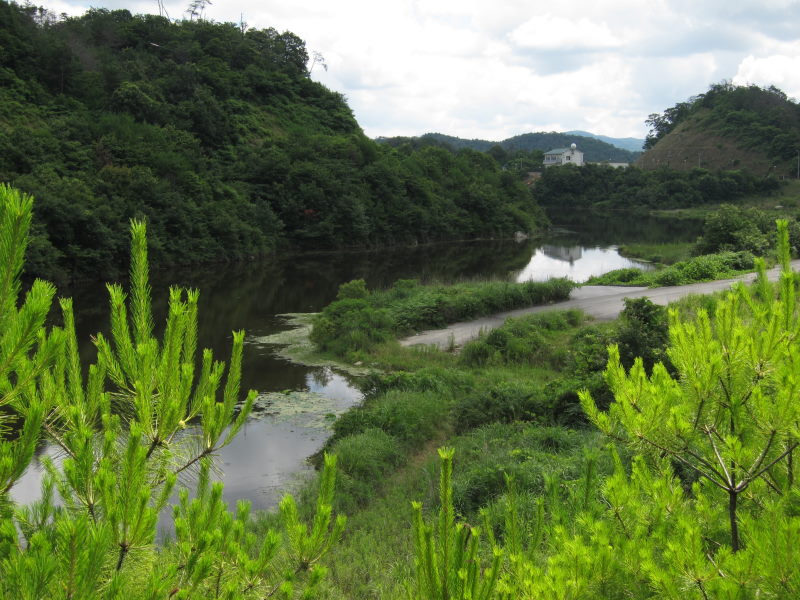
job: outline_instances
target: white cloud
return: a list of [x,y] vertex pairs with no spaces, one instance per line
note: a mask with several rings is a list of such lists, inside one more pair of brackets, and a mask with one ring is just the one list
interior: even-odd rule
[[758,58],[750,54],[742,60],[732,81],[739,85],[754,84],[763,86],[776,85],[791,97],[800,98],[800,52],[791,56],[783,55],[774,55]]
[[[368,135],[416,135],[429,131],[497,140],[529,131],[583,129],[607,135],[644,137],[646,117],[706,90],[709,84],[725,79],[784,87],[791,96],[800,96],[800,47],[796,41],[800,23],[800,0],[649,0],[576,0],[566,3],[543,3],[526,0],[394,0],[388,3],[371,0],[241,0],[237,3],[216,1],[205,11],[208,19],[238,22],[241,15],[251,27],[292,31],[306,41],[309,49],[323,53],[330,70],[315,69],[313,77],[347,96],[358,120]],[[155,1],[93,0],[92,5],[153,12],[158,9]],[[87,0],[55,0],[54,10],[76,13],[88,5]],[[171,18],[181,18],[188,2],[166,3]]]
[[517,47],[539,50],[556,53],[568,53],[578,51],[595,50],[617,48],[623,45],[623,40],[612,32],[606,23],[591,21],[585,18],[571,19],[550,14],[535,15],[523,23],[509,34],[510,39]]

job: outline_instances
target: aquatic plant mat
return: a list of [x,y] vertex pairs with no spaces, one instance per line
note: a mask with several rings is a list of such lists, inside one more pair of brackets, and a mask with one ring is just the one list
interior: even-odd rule
[[272,392],[259,394],[254,404],[250,419],[271,418],[278,422],[289,422],[298,426],[316,429],[329,429],[333,420],[353,406],[328,397],[323,394],[315,392],[294,391]]
[[309,338],[313,319],[319,313],[285,313],[277,316],[285,319],[291,328],[287,330],[266,336],[253,336],[246,339],[247,344],[271,345],[282,346],[275,350],[274,354],[288,361],[298,364],[309,366],[330,367],[340,372],[355,376],[364,376],[375,369],[338,361],[325,354],[319,352]]

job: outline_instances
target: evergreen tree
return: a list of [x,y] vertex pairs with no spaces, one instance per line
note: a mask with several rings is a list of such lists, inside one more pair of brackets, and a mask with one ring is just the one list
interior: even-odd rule
[[[272,530],[258,541],[249,529],[249,504],[240,501],[234,514],[228,511],[222,497],[222,484],[210,482],[209,471],[214,454],[231,442],[248,417],[256,394],[252,391],[240,403],[239,384],[244,332],[235,332],[228,369],[207,350],[197,357],[197,291],[172,288],[163,340],[154,336],[148,271],[146,232],[143,223],[132,222],[131,289],[127,294],[120,285],[108,285],[111,307],[111,336],[96,335],[98,358],[86,371],[79,360],[71,300],[60,300],[64,327],[44,326],[55,291],[52,285],[37,280],[21,302],[19,280],[31,219],[32,199],[7,186],[0,186],[0,424],[6,426],[0,433],[0,598],[234,598],[273,595],[289,598],[299,591],[311,598],[325,571],[316,564],[341,533],[345,519],[331,517],[335,459],[326,457],[316,514],[310,532],[300,520],[289,496],[281,503],[288,540]],[[47,460],[41,500],[29,506],[15,506],[9,493],[27,468],[38,445],[44,441],[57,445],[65,458],[59,465]],[[156,525],[177,486],[178,476],[193,470],[199,474],[195,497],[190,500],[187,488],[179,489],[179,504],[174,507],[175,543],[156,546]]]

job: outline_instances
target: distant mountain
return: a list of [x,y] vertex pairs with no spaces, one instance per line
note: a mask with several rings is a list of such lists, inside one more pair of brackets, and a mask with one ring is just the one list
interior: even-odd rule
[[648,120],[651,130],[645,143],[647,149],[636,164],[645,169],[669,168],[687,170],[699,167],[713,170],[722,169],[739,169],[763,176],[796,176],[800,143],[800,105],[774,86],[763,88],[756,86],[736,86],[726,82],[712,85],[709,90],[667,109],[661,114],[652,114]]
[[563,132],[568,135],[576,135],[594,138],[623,149],[633,152],[641,152],[645,141],[643,138],[635,138],[631,137],[621,138],[616,138],[602,135],[594,134],[590,132],[578,130]]
[[[497,142],[475,139],[468,140],[439,133],[427,133],[419,138],[404,138],[430,142],[446,144],[455,149],[468,148],[479,151],[484,152],[497,144],[507,151],[522,150],[526,151],[537,150],[546,151],[557,148],[569,147],[573,142],[584,154],[585,160],[589,162],[634,162],[641,153],[625,150],[595,138],[554,132],[539,132],[519,135]],[[388,139],[383,139],[388,143],[393,143]]]
[[495,145],[499,145],[503,146],[503,142],[499,142],[476,139],[465,139],[439,133],[427,133],[420,136],[420,140],[445,144],[456,150],[467,148],[483,152],[485,152]]

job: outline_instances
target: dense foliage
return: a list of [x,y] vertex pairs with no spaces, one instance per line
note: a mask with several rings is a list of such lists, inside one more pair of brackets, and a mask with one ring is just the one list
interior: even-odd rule
[[[172,288],[163,340],[154,335],[144,223],[132,222],[131,289],[126,293],[120,285],[110,285],[111,336],[96,335],[97,361],[86,368],[79,359],[72,300],[60,299],[63,327],[44,326],[56,288],[38,279],[23,298],[20,293],[20,278],[32,215],[32,199],[0,184],[0,477],[0,598],[129,598],[247,598],[311,596],[325,574],[318,562],[343,531],[344,517],[333,518],[332,507],[335,459],[327,455],[311,527],[300,517],[295,501],[288,495],[280,503],[283,531],[268,531],[258,538],[252,533],[249,503],[240,501],[232,513],[222,498],[222,484],[209,479],[214,454],[233,440],[249,416],[256,394],[251,390],[243,402],[239,392],[244,332],[235,332],[229,366],[215,360],[210,349],[197,354],[198,291]],[[45,441],[59,450],[60,460],[45,459],[41,498],[29,505],[16,505],[12,491]],[[158,522],[176,492],[178,499],[173,508],[174,542],[155,545]],[[197,486],[192,494],[178,479],[197,474]]]
[[[703,231],[694,248],[694,253],[699,255],[708,253],[732,251],[737,252],[744,251],[763,256],[776,247],[774,219],[758,209],[723,205],[705,219]],[[787,220],[790,247],[796,253],[800,245],[800,222],[796,219]]]
[[565,279],[552,279],[546,282],[511,283],[507,282],[466,283],[450,286],[422,286],[415,280],[399,280],[389,289],[368,291],[363,280],[355,280],[340,286],[337,300],[329,305],[315,318],[311,339],[321,349],[342,356],[355,352],[369,350],[377,344],[422,329],[440,327],[459,321],[522,307],[566,299],[575,284]]
[[650,115],[646,122],[651,128],[645,142],[645,149],[652,148],[661,139],[688,120],[695,119],[697,127],[728,137],[735,138],[745,147],[759,150],[772,159],[783,161],[795,155],[800,144],[800,105],[788,98],[785,93],[773,86],[762,88],[755,85],[737,86],[727,82],[711,85],[709,90],[667,109],[661,114],[655,113]]
[[534,192],[538,202],[549,210],[584,208],[665,209],[735,201],[747,195],[769,193],[779,188],[779,182],[773,178],[758,177],[747,172],[738,170],[714,172],[700,168],[684,171],[665,169],[647,171],[633,167],[618,169],[600,165],[587,165],[580,167],[568,166],[546,169],[535,185]]
[[52,276],[112,275],[126,263],[125,222],[134,217],[147,220],[155,264],[244,259],[267,252],[282,244],[314,249],[421,242],[443,239],[502,236],[534,229],[541,221],[529,191],[512,174],[503,172],[491,158],[471,150],[455,153],[438,147],[399,152],[365,138],[342,96],[309,79],[305,43],[292,33],[198,20],[175,22],[154,15],[133,15],[126,10],[93,9],[80,17],[57,19],[46,10],[0,1],[0,179],[38,197],[27,271]]

